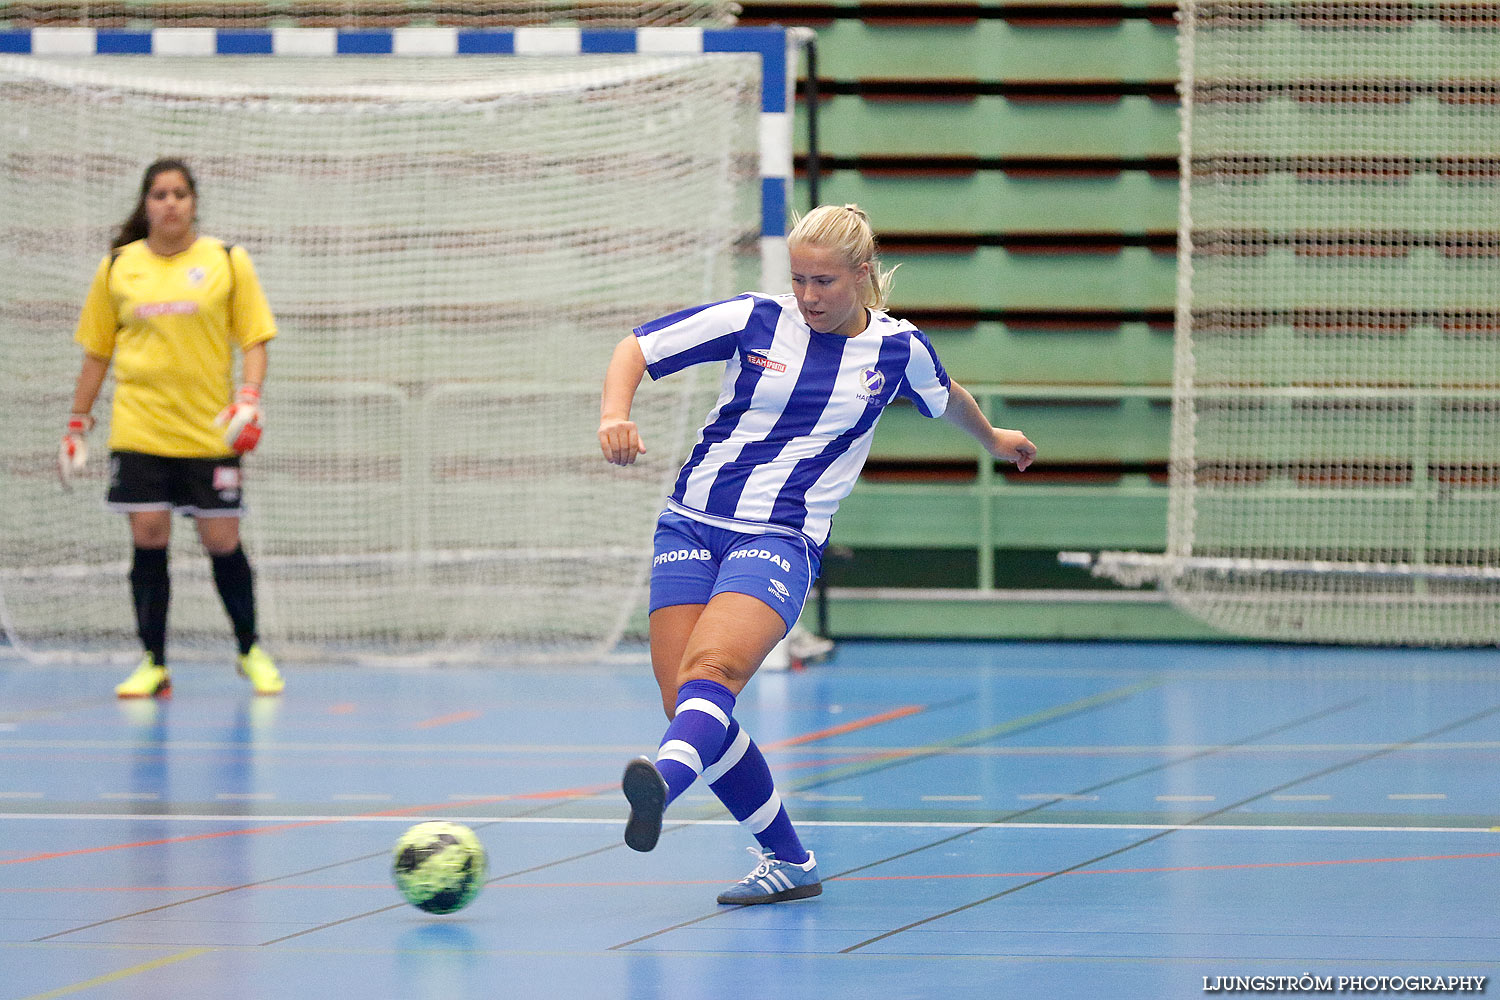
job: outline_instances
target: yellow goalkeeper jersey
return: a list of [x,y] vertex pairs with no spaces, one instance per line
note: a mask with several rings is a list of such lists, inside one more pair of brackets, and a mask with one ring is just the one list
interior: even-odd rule
[[219,458],[234,455],[213,420],[230,403],[233,391],[233,346],[244,350],[276,336],[275,321],[247,251],[201,236],[185,251],[165,258],[151,251],[143,239],[126,245],[101,261],[85,301],[74,338],[89,355],[111,360],[116,380],[108,448],[169,457]]

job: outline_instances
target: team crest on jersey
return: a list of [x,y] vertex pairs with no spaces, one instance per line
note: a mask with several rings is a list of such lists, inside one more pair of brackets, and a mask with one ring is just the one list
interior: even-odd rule
[[871,401],[879,400],[885,383],[885,374],[876,368],[868,368],[861,371],[860,378],[864,391],[857,394],[859,398]]
[[186,276],[190,285],[197,286],[201,284],[205,277],[205,272],[203,268],[199,267],[193,267],[187,271]]
[[746,361],[765,370],[769,374],[781,374],[786,372],[787,368],[786,364],[771,359],[765,353],[755,352],[746,352]]

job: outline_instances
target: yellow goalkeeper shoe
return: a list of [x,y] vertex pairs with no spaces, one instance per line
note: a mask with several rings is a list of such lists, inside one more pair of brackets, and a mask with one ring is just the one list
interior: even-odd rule
[[115,694],[120,698],[170,697],[171,691],[171,681],[168,669],[155,663],[151,654],[147,653],[129,677],[115,687]]
[[249,652],[239,657],[238,664],[238,672],[249,680],[256,695],[273,695],[281,693],[284,687],[284,681],[272,658],[257,644],[251,647]]

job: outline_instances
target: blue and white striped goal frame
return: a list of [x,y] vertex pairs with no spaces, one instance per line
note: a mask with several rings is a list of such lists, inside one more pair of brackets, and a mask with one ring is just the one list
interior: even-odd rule
[[0,31],[0,54],[60,56],[124,55],[207,56],[265,55],[284,56],[518,56],[537,55],[754,53],[761,61],[760,164],[761,188],[761,290],[773,292],[789,288],[786,242],[788,205],[793,174],[793,122],[796,53],[808,32],[776,26],[714,29],[691,27],[647,27],[632,29],[589,29],[546,27],[503,29],[467,29],[452,27],[404,27],[391,29],[275,28],[262,30],[170,27],[142,30],[59,27]]

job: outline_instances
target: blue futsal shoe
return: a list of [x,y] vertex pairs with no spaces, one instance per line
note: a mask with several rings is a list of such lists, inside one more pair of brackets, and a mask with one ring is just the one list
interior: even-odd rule
[[656,846],[662,827],[662,820],[667,802],[667,784],[650,760],[644,756],[628,762],[622,777],[622,790],[632,809],[623,835],[627,847],[640,852],[649,852]]
[[758,865],[749,875],[717,897],[717,903],[743,905],[770,903],[807,898],[822,894],[822,886],[817,871],[815,858],[811,851],[806,862],[800,865],[775,859],[773,852],[747,848],[758,860]]

